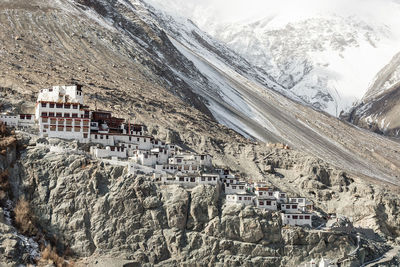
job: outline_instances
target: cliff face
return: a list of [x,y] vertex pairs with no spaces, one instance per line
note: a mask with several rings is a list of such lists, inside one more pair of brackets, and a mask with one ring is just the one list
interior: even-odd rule
[[[354,256],[347,255],[357,247],[356,235],[312,230],[298,227],[283,228],[279,212],[267,212],[251,207],[225,205],[219,187],[199,186],[189,191],[176,186],[166,186],[152,182],[150,177],[128,175],[123,167],[109,165],[91,159],[83,152],[78,152],[76,143],[52,140],[36,145],[33,139],[19,162],[17,170],[10,177],[13,184],[13,194],[16,199],[23,197],[31,204],[32,211],[37,217],[37,226],[49,240],[56,240],[58,253],[67,253],[78,264],[90,264],[112,258],[114,262],[126,263],[131,262],[153,265],[199,264],[204,265],[214,264],[276,266],[296,265],[313,258],[348,259],[347,266],[358,266],[361,261],[375,258],[386,250],[385,243],[374,241],[378,235],[392,239],[397,236],[399,217],[395,211],[399,205],[398,201],[387,196],[384,204],[380,198],[381,188],[372,186],[371,192],[366,192],[362,184],[333,169],[328,169],[326,164],[311,158],[305,161],[303,156],[293,151],[271,149],[265,166],[274,166],[277,173],[267,179],[272,183],[279,182],[279,188],[293,194],[299,193],[312,199],[320,213],[339,211],[350,212],[351,203],[343,203],[344,199],[358,198],[366,210],[360,211],[359,216],[374,216],[368,219],[358,218],[358,223],[374,229],[376,236],[363,235],[361,250]],[[1,260],[7,263],[24,261],[17,257],[13,260],[7,258]],[[16,244],[11,250],[13,254],[20,255]],[[389,219],[384,223],[379,221],[380,215]],[[381,205],[386,207],[385,211],[380,210]]]

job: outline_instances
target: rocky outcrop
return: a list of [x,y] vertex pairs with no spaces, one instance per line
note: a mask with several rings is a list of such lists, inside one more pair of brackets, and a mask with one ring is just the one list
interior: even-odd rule
[[[295,265],[315,257],[326,257],[337,258],[336,254],[344,255],[355,248],[356,244],[353,237],[328,232],[324,233],[303,228],[283,228],[279,212],[269,212],[239,205],[225,205],[218,187],[206,186],[198,186],[189,191],[178,186],[167,186],[154,183],[150,177],[128,175],[122,167],[109,165],[93,160],[87,155],[66,149],[76,146],[72,143],[59,142],[57,152],[52,152],[50,148],[53,144],[32,146],[28,147],[27,152],[21,160],[19,178],[13,177],[13,182],[18,183],[22,193],[30,203],[38,219],[39,228],[45,229],[45,235],[56,237],[60,251],[72,250],[77,259],[85,257],[112,257],[132,262],[139,262],[145,265],[173,265],[182,264],[213,265],[218,264],[252,266],[285,266],[290,263]],[[374,257],[376,250],[371,250],[368,255]]]

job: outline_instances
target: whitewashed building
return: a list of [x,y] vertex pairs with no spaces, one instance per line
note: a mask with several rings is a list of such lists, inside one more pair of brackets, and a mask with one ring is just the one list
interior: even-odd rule
[[47,89],[42,89],[39,94],[37,99],[35,111],[35,117],[39,126],[39,134],[40,136],[61,138],[78,140],[79,142],[86,143],[90,141],[90,112],[87,106],[84,106],[83,97],[81,86],[77,85],[73,85],[69,86],[57,86]]
[[246,193],[246,183],[242,182],[243,183],[233,184],[225,183],[224,186],[225,194],[231,194]]
[[253,205],[253,195],[244,193],[245,194],[227,194],[226,197],[226,204],[238,204],[249,205]]
[[281,213],[282,223],[285,225],[300,226],[309,225],[311,228],[312,226],[312,214],[308,213],[304,213],[298,212],[296,213]]
[[91,148],[90,146],[90,153],[96,157],[99,158],[105,158],[114,157],[123,159],[127,158],[127,152],[125,148],[124,147],[116,146],[107,146],[104,148],[100,148],[92,146]]
[[278,210],[278,206],[277,202],[275,198],[271,198],[257,197],[255,200],[255,204],[257,208],[263,209],[275,211]]
[[281,210],[285,212],[298,212],[300,211],[299,206],[297,203],[282,203],[281,205],[280,203]]
[[25,114],[13,115],[2,113],[4,114],[0,114],[0,121],[3,122],[6,126],[15,127],[30,127],[34,125],[35,121],[35,116],[32,114]]
[[287,201],[287,194],[285,192],[275,191],[273,192],[273,196],[277,199],[278,203],[286,203]]
[[210,155],[200,154],[179,154],[169,158],[169,164],[174,165],[198,165],[208,167],[212,167],[212,160]]

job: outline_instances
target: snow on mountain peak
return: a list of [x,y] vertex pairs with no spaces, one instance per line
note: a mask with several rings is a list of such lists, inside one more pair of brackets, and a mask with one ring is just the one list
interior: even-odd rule
[[349,1],[307,0],[303,1],[291,0],[276,1],[262,0],[239,1],[213,0],[206,0],[199,3],[188,0],[144,0],[152,5],[175,16],[184,16],[189,18],[215,38],[224,43],[251,63],[267,72],[280,84],[294,95],[317,108],[336,116],[343,110],[350,108],[354,102],[361,99],[373,81],[374,76],[385,66],[398,51],[400,43],[400,29],[397,25],[400,12],[400,2],[396,0],[355,0]]

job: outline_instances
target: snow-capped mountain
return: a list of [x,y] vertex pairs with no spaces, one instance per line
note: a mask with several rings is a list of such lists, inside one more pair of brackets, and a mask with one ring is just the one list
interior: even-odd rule
[[[228,3],[223,0],[218,0],[214,9],[206,8],[200,3],[195,4],[190,1],[170,0],[171,1],[146,0],[163,9],[188,16],[197,24],[215,38],[226,44],[230,48],[241,55],[252,64],[264,70],[285,89],[289,91],[288,95],[296,96],[317,109],[323,110],[337,117],[342,110],[347,110],[363,97],[379,70],[387,64],[397,51],[400,44],[400,32],[397,25],[396,19],[400,13],[400,5],[398,1],[391,0],[377,1],[373,0],[359,1],[317,1],[307,0],[303,2],[286,0],[280,4],[273,1],[251,1],[245,5],[236,2]],[[229,11],[239,19],[227,18]]]
[[243,25],[231,25],[218,27],[212,34],[217,38],[242,55],[253,64],[265,70],[273,76],[278,83],[318,109],[324,110],[333,115],[339,115],[340,111],[348,109],[354,102],[362,98],[370,82],[374,76],[390,59],[397,48],[391,41],[392,34],[391,30],[383,25],[371,25],[355,17],[348,17],[332,16],[330,17],[317,17],[277,27],[274,22],[275,18],[270,18]]

